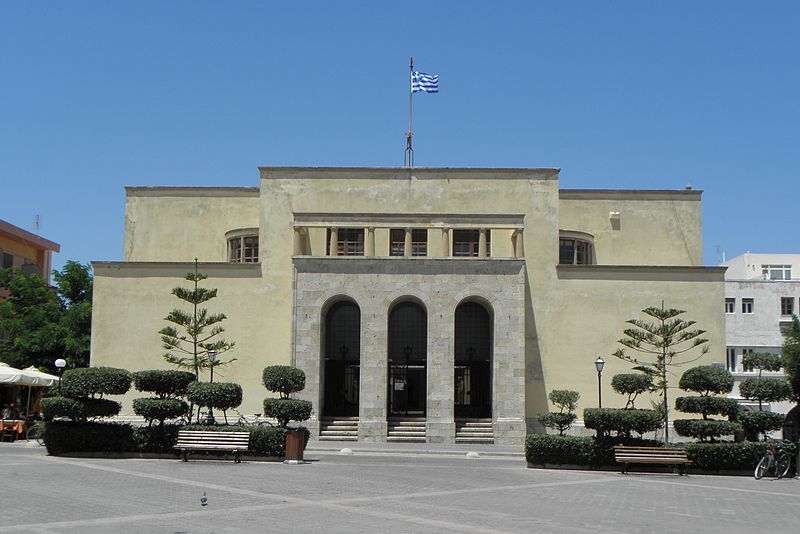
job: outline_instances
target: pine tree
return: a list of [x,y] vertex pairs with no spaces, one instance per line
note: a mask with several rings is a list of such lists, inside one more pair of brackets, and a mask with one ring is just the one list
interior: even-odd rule
[[[664,403],[664,418],[665,442],[669,442],[669,432],[668,375],[673,367],[678,367],[694,362],[709,351],[708,340],[702,337],[704,330],[692,329],[696,322],[676,318],[686,311],[677,309],[665,309],[663,301],[660,308],[652,307],[642,310],[643,314],[655,320],[632,319],[625,322],[634,326],[623,331],[625,337],[617,341],[624,346],[645,356],[630,355],[626,353],[624,348],[617,350],[613,355],[636,365],[636,369],[644,372],[654,377],[656,389],[661,391]],[[696,348],[700,349],[700,355],[693,357],[683,354]]]
[[[173,287],[172,294],[191,305],[191,312],[175,308],[164,319],[175,324],[160,329],[162,345],[167,351],[164,355],[165,360],[176,367],[194,372],[196,378],[199,382],[200,370],[213,368],[231,363],[235,358],[225,361],[209,358],[209,351],[214,351],[218,355],[234,348],[235,343],[215,338],[224,332],[224,328],[218,324],[227,317],[222,313],[213,314],[198,305],[217,297],[217,288],[209,289],[199,287],[199,283],[209,277],[198,272],[198,261],[195,257],[195,273],[187,273],[185,279],[193,284],[193,288]],[[183,329],[183,335],[178,329]],[[210,331],[205,331],[210,327]]]

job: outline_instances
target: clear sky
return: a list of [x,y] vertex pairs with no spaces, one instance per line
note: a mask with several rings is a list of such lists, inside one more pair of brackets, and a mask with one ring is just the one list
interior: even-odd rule
[[413,55],[419,70],[440,75],[440,93],[414,96],[416,166],[561,167],[561,187],[575,188],[703,189],[704,263],[716,264],[718,248],[730,258],[745,252],[800,253],[800,201],[798,135],[800,128],[800,2],[620,2],[440,2],[208,2],[194,1],[144,2],[41,2],[0,0],[0,218],[32,231],[34,216],[41,215],[41,235],[63,245],[54,262],[122,259],[125,185],[258,185],[258,165],[341,166],[402,166],[408,108],[408,60]]

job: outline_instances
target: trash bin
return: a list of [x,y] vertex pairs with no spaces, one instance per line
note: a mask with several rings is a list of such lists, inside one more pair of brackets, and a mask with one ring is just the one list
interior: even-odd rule
[[299,428],[288,428],[285,435],[285,456],[284,463],[289,464],[298,464],[303,463],[303,454],[305,438],[305,432]]

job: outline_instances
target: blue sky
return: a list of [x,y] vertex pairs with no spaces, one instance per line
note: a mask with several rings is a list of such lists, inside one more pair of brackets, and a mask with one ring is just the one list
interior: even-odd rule
[[31,231],[35,214],[42,217],[41,235],[63,245],[54,266],[66,261],[121,260],[125,185],[258,185],[258,165],[402,166],[408,109],[408,59],[413,54],[418,69],[440,75],[440,94],[414,96],[416,166],[560,167],[562,188],[584,188],[703,189],[704,263],[715,264],[718,246],[729,258],[744,252],[800,253],[798,130],[800,123],[800,2],[391,2],[73,2],[1,2],[0,16],[0,218]]

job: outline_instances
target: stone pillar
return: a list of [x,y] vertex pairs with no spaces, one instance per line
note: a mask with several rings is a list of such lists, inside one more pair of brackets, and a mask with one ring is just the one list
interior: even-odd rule
[[359,441],[374,442],[386,442],[388,429],[387,414],[388,363],[387,358],[387,318],[385,312],[378,301],[361,302],[361,332],[359,414]]
[[452,340],[452,332],[454,321],[454,309],[449,308],[450,300],[443,297],[427,302],[429,309],[428,352],[427,361],[426,433],[427,441],[433,443],[455,443],[454,403],[454,348]]
[[450,241],[449,237],[450,228],[442,228],[442,256],[447,257],[451,256]]
[[375,229],[372,227],[367,227],[365,230],[366,237],[365,248],[365,256],[370,257],[375,256]]
[[514,258],[525,258],[524,246],[523,229],[519,227],[514,233]]
[[334,256],[338,255],[337,251],[338,239],[338,228],[332,227],[330,229],[329,252],[328,256]]
[[404,245],[404,257],[412,257],[412,228],[405,228]]
[[487,257],[487,228],[479,228],[479,236],[478,257]]
[[304,243],[306,231],[305,228],[295,227],[294,234],[293,255],[297,256],[299,255],[303,255],[304,251]]

